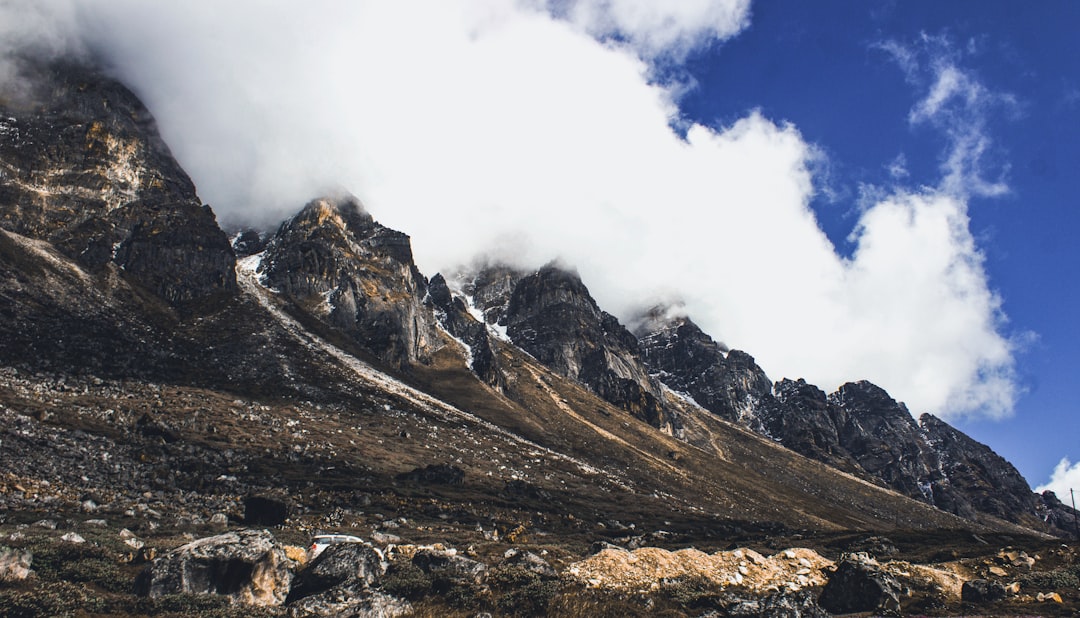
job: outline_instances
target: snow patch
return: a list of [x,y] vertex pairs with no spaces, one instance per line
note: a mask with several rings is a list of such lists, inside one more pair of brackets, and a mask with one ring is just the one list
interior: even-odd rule
[[[602,471],[576,458],[547,448],[519,436],[501,427],[438,399],[385,374],[366,363],[348,354],[307,330],[279,307],[275,294],[272,290],[263,286],[256,272],[264,254],[260,253],[237,261],[237,279],[242,291],[253,299],[283,326],[285,330],[303,345],[314,351],[323,353],[335,359],[362,381],[386,393],[404,400],[447,423],[454,418],[466,420],[510,441],[544,453],[551,457],[573,464],[584,474],[597,475]],[[609,472],[605,474],[610,482],[618,483],[617,477]]]

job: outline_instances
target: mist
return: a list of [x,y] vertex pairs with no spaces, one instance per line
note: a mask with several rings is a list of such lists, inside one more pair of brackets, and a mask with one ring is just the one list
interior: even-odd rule
[[[536,266],[557,257],[575,266],[601,305],[627,322],[647,303],[675,300],[705,330],[728,346],[751,352],[772,379],[804,377],[830,391],[846,381],[869,378],[919,414],[1000,416],[1010,414],[1019,391],[1013,370],[1016,345],[1007,337],[1001,299],[993,292],[968,220],[969,196],[1004,189],[978,169],[980,86],[940,52],[921,65],[914,51],[901,68],[927,71],[931,81],[909,121],[938,127],[951,141],[938,187],[874,187],[851,230],[851,256],[841,256],[822,231],[809,204],[821,185],[814,173],[824,155],[793,126],[752,111],[727,127],[689,123],[679,111],[679,95],[689,84],[662,77],[695,50],[736,36],[753,21],[745,0],[656,3],[639,0],[579,2],[440,0],[409,2],[189,2],[52,1],[0,3],[7,43],[0,51],[33,45],[50,53],[77,52],[96,57],[138,94],[154,114],[166,141],[224,224],[269,226],[292,214],[315,195],[345,190],[356,194],[377,220],[411,235],[418,264],[425,274],[453,271],[482,254],[511,256],[517,265]],[[892,42],[897,57],[910,49]]]

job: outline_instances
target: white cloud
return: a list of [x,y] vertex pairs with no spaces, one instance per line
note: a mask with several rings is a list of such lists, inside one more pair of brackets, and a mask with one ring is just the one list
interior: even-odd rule
[[1049,481],[1045,484],[1035,488],[1034,491],[1040,493],[1049,490],[1053,491],[1065,504],[1070,504],[1070,489],[1075,490],[1080,490],[1080,461],[1073,465],[1067,457],[1061,459],[1055,468]]
[[979,48],[972,39],[963,50],[957,48],[948,37],[923,35],[913,44],[905,45],[895,41],[880,43],[877,47],[892,56],[911,84],[925,92],[924,97],[913,106],[908,119],[913,126],[928,125],[944,134],[949,141],[949,146],[943,154],[941,163],[942,179],[940,189],[954,195],[989,197],[1006,193],[1009,189],[1006,181],[1008,166],[995,160],[996,149],[987,126],[990,116],[1001,110],[1014,114],[1019,112],[1020,105],[1014,95],[992,91],[984,86],[975,74],[961,65],[965,55],[978,55]]
[[[680,120],[675,87],[653,83],[650,62],[660,50],[669,55],[737,33],[746,21],[745,2],[688,3],[659,16],[656,3],[580,2],[576,11],[604,9],[607,20],[547,11],[548,4],[487,0],[433,0],[425,2],[308,2],[301,11],[292,3],[193,1],[168,5],[131,0],[77,3],[81,37],[109,60],[151,108],[173,150],[222,219],[275,221],[293,212],[316,193],[343,187],[359,195],[378,220],[410,234],[419,265],[429,275],[469,261],[481,251],[501,250],[521,262],[538,265],[557,255],[575,265],[602,305],[625,318],[650,298],[679,297],[695,320],[719,340],[753,353],[772,378],[801,376],[830,390],[849,380],[871,379],[919,412],[1005,414],[1016,396],[1011,343],[1000,334],[1004,318],[969,229],[964,194],[936,189],[886,191],[874,188],[851,238],[857,249],[849,260],[838,255],[809,208],[821,155],[793,126],[776,123],[755,111],[727,127],[709,127]],[[935,113],[935,118],[959,96],[942,83]],[[603,40],[614,32],[631,44],[615,46]],[[678,122],[686,129],[685,138],[670,128]]]
[[653,0],[581,0],[571,3],[564,13],[569,20],[589,33],[600,38],[618,36],[634,47],[642,56],[651,58],[668,56],[676,60],[682,59],[690,52],[714,41],[730,38],[749,25],[750,0],[683,0],[675,2],[657,2]]

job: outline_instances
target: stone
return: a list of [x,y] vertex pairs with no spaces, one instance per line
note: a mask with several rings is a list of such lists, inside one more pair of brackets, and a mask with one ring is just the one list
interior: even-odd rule
[[363,587],[370,587],[386,572],[386,565],[380,553],[372,547],[359,543],[338,543],[329,546],[323,551],[294,578],[288,598],[289,603],[308,596],[323,593],[337,586],[359,584]]
[[372,541],[381,545],[398,544],[402,543],[402,538],[396,535],[376,530],[371,533],[370,537]]
[[238,602],[254,605],[269,606],[281,605],[288,595],[293,575],[285,551],[267,530],[240,530],[196,540],[155,559],[138,577],[135,588],[140,595],[155,598],[172,594],[211,594],[228,596]]
[[285,501],[267,496],[249,496],[244,500],[245,509],[244,524],[252,526],[279,526],[284,524],[288,515],[288,508]]
[[860,612],[895,611],[900,608],[900,597],[903,592],[903,586],[893,577],[884,571],[876,561],[863,554],[846,554],[838,564],[834,572],[830,574],[819,599],[820,606],[830,612],[839,614]]
[[549,563],[539,556],[531,552],[520,550],[515,548],[511,548],[504,553],[504,558],[499,566],[507,566],[518,567],[542,577],[549,578],[553,578],[557,577],[557,573]]
[[487,568],[484,564],[471,559],[460,556],[451,550],[421,549],[412,557],[412,563],[426,573],[443,576],[455,581],[466,582],[478,582]]
[[372,589],[386,572],[387,565],[379,551],[367,545],[358,543],[339,543],[328,547],[305,568],[297,574],[287,601],[291,616],[337,616],[361,618],[384,617],[388,618],[412,612],[411,606],[406,602]]
[[71,543],[81,544],[86,542],[85,538],[77,533],[73,532],[69,532],[60,537],[60,540]]
[[0,547],[0,581],[19,581],[24,580],[32,573],[31,569],[33,556],[31,551],[18,549],[7,547]]
[[325,592],[306,597],[289,605],[289,615],[298,618],[334,616],[336,618],[393,618],[412,614],[413,608],[408,602],[377,591],[353,585],[332,588]]
[[445,464],[432,464],[397,475],[396,480],[416,482],[425,484],[459,486],[464,483],[464,471],[456,466]]
[[992,603],[1004,599],[1007,592],[1005,586],[999,582],[991,581],[983,579],[974,579],[966,582],[962,585],[961,594],[961,598],[964,602],[977,603]]

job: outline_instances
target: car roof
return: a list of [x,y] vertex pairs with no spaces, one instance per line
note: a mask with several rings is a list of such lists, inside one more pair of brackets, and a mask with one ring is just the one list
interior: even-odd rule
[[321,535],[315,535],[313,540],[345,540],[361,542],[364,540],[356,536],[341,534],[323,534]]

